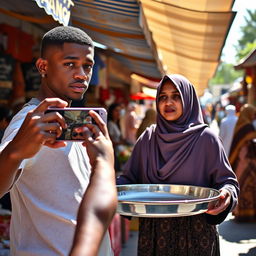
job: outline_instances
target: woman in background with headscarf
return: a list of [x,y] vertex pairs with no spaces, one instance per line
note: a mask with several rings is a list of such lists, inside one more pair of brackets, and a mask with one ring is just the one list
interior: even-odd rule
[[256,221],[256,178],[256,107],[252,105],[246,104],[241,108],[239,117],[235,128],[234,135],[231,147],[229,158],[231,165],[237,176],[240,186],[241,192],[239,198],[239,204],[233,212],[235,220],[247,222],[252,221]]
[[117,180],[117,184],[172,184],[202,186],[218,189],[221,195],[217,205],[208,208],[208,213],[185,217],[165,218],[139,218],[139,229],[138,256],[158,255],[195,256],[220,256],[219,239],[215,224],[222,222],[230,211],[235,207],[239,190],[237,181],[229,163],[220,140],[203,121],[200,105],[193,86],[187,79],[180,75],[168,75],[163,78],[158,87],[156,99],[157,113],[157,125],[151,125],[137,141],[130,158],[124,167],[124,173]]
[[155,124],[156,122],[156,110],[154,108],[150,108],[146,110],[145,115],[137,131],[136,135],[136,139],[138,139],[140,135],[144,132],[146,128],[150,126],[151,124]]
[[129,102],[124,118],[124,123],[125,129],[124,134],[124,138],[129,145],[134,145],[136,141],[136,134],[138,127],[138,119],[135,109],[136,111],[136,108],[137,104],[133,102]]

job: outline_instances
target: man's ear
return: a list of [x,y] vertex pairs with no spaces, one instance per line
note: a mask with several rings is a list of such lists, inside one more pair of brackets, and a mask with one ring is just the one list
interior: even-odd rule
[[45,77],[47,74],[47,60],[40,58],[36,61],[36,66],[38,70],[42,77]]

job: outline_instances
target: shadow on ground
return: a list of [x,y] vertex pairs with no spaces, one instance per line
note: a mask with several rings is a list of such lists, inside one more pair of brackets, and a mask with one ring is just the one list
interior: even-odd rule
[[239,253],[239,256],[256,256],[256,247],[252,248],[247,252],[249,253]]
[[[232,219],[231,219],[229,220],[228,220],[219,225],[219,233],[223,238],[224,239],[230,242],[234,242],[237,243],[252,239],[256,239],[256,223],[240,223],[236,222]],[[256,254],[252,255],[255,256]]]

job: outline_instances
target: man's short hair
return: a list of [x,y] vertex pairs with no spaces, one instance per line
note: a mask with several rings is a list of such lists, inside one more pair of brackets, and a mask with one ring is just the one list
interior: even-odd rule
[[90,46],[94,48],[94,44],[92,40],[88,34],[82,30],[78,28],[70,26],[58,26],[46,32],[42,39],[41,46],[41,57],[43,57],[47,48],[50,46],[57,46],[62,47],[64,43],[73,43]]

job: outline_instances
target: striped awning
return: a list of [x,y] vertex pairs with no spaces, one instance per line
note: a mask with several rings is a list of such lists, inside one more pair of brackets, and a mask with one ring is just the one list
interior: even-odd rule
[[220,60],[220,55],[233,20],[235,16],[234,12],[230,11],[233,4],[233,0],[218,0],[214,1],[208,0],[197,0],[193,1],[187,0],[140,0],[142,12],[143,29],[146,35],[150,35],[147,39],[150,44],[153,42],[157,50],[157,55],[161,65],[162,72],[167,73],[178,73],[187,77],[195,86],[198,94],[203,94],[204,90],[208,85],[209,79],[213,77]]
[[81,27],[91,36],[93,40],[108,47],[111,51],[114,57],[116,58],[132,72],[137,72],[145,76],[160,77],[161,75],[152,49],[145,38],[144,33],[139,23],[140,13],[140,8],[138,2],[135,0],[128,0],[124,1],[114,0],[98,1],[74,0],[74,5],[72,12],[71,21],[73,25]]
[[236,13],[231,11],[234,0],[197,0],[193,1],[189,0],[128,0],[124,1],[114,0],[106,0],[102,1],[98,0],[91,1],[81,0],[74,0],[75,5],[72,11],[72,23],[82,27],[92,36],[94,40],[105,45],[112,50],[117,59],[126,65],[131,71],[145,76],[158,78],[167,73],[178,73],[184,75],[194,84],[199,95],[203,93],[208,84],[209,79],[213,77],[219,63],[221,52],[231,25]]
[[[97,42],[108,47],[108,54],[120,61],[130,72],[156,79],[167,73],[178,73],[187,77],[195,86],[198,94],[203,94],[204,89],[208,86],[209,79],[213,77],[219,63],[221,52],[236,12],[231,12],[234,0],[119,0],[71,0],[74,4],[71,10],[70,24],[82,28]],[[35,23],[46,31],[57,24],[37,6],[35,0],[23,0],[21,5],[17,4],[18,0],[3,1],[0,8],[1,12],[14,17]]]

